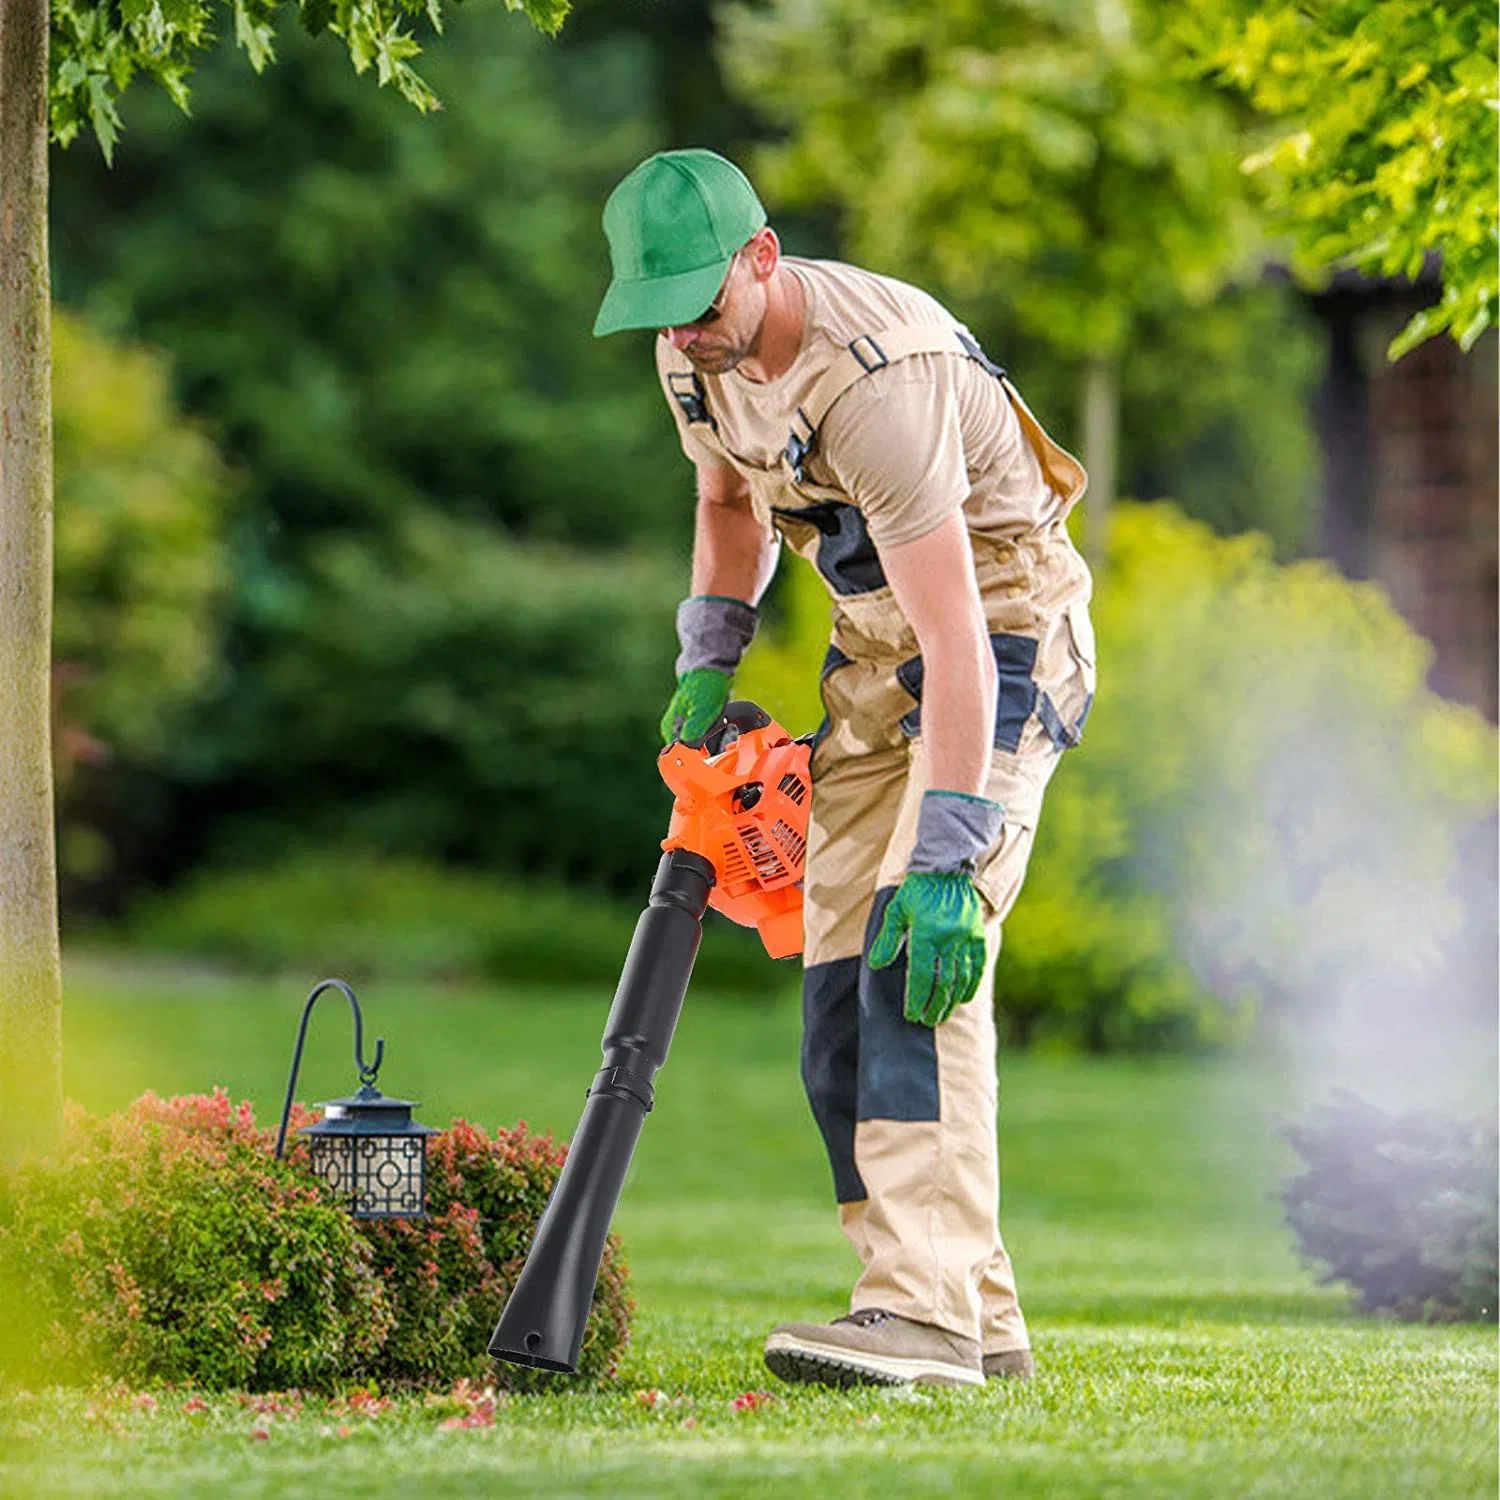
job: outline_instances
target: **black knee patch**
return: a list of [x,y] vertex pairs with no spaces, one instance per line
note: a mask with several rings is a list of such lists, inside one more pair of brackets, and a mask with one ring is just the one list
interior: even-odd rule
[[811,966],[804,970],[801,1073],[809,1103],[824,1140],[832,1169],[837,1202],[864,1200],[868,1195],[855,1165],[854,1148],[860,1033],[859,998],[861,958],[848,958]]
[[859,1022],[857,1116],[859,1120],[935,1121],[940,1118],[938,1072],[934,1028],[905,1020],[904,1011],[907,963],[905,948],[893,963],[882,969],[872,969],[867,963],[868,952],[896,889],[888,887],[876,892],[867,926],[859,975]]

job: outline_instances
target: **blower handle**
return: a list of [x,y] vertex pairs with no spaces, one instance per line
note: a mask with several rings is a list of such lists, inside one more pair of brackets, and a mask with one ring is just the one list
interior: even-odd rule
[[727,703],[720,717],[701,740],[702,747],[710,757],[717,756],[740,735],[767,727],[773,722],[772,717],[751,700],[734,700]]

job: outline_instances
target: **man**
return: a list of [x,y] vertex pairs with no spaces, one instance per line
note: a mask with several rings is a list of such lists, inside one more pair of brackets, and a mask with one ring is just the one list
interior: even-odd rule
[[982,1384],[986,1376],[1031,1374],[1028,1335],[999,1229],[993,971],[1002,921],[1020,890],[1044,791],[1062,747],[1076,742],[1092,696],[1090,577],[1063,524],[1086,484],[1082,467],[1052,442],[961,324],[919,289],[842,264],[784,257],[752,186],[733,164],[706,150],[658,153],[620,182],[603,211],[614,274],[593,331],[655,328],[658,372],[698,487],[691,595],[678,610],[678,683],[662,725],[664,741],[699,742],[720,715],[783,541],[816,566],[833,595],[832,636],[821,683],[827,714],[811,758],[814,789],[805,882],[803,1081],[829,1155],[842,1226],[863,1265],[848,1315],[828,1325],[783,1324],[767,1338],[765,1361],[781,1378],[844,1385],[856,1382]]

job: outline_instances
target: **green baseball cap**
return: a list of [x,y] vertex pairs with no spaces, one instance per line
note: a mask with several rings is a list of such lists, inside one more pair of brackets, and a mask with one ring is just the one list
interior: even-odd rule
[[596,337],[627,329],[677,326],[695,320],[712,304],[735,253],[766,223],[766,213],[750,182],[734,164],[710,150],[692,149],[657,153],[636,167],[612,192],[603,211],[603,227],[610,246],[613,276],[592,329]]

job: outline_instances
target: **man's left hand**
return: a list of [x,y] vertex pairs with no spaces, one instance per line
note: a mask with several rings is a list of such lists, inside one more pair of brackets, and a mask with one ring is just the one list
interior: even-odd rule
[[907,1020],[935,1027],[945,1021],[955,1007],[972,999],[979,987],[986,959],[985,908],[970,874],[920,871],[907,874],[891,899],[867,960],[872,968],[884,968],[896,960],[904,942],[908,952],[904,1013]]

